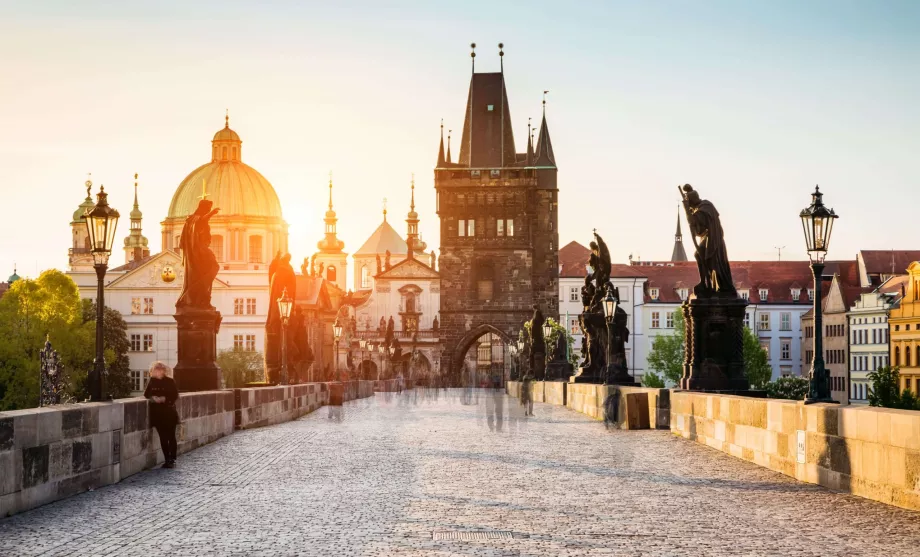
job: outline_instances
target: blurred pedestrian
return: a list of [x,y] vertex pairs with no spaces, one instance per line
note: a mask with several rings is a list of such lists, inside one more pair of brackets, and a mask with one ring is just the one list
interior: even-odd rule
[[175,382],[171,376],[172,372],[171,367],[160,361],[156,361],[150,367],[149,380],[143,396],[149,400],[150,416],[150,423],[157,430],[165,461],[162,468],[174,468],[177,457],[177,451],[176,428],[179,422],[179,417],[175,404],[178,399],[179,395]]

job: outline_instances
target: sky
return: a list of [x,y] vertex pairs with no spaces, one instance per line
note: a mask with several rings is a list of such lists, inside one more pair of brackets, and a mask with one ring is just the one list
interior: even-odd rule
[[0,219],[0,273],[33,276],[46,268],[66,268],[72,214],[82,200],[88,171],[123,216],[117,240],[126,237],[136,171],[145,232],[155,253],[160,249],[160,225],[176,187],[196,167],[210,160],[210,140],[229,108],[231,126],[243,139],[243,159],[273,183],[281,201],[294,261],[312,254],[322,236],[329,171],[333,172],[339,236],[353,253],[380,223],[383,197],[388,199],[389,221],[404,235],[412,172],[423,239],[435,249],[439,241],[433,182],[441,119],[459,135],[470,77],[469,43],[477,42],[477,71],[498,71],[498,42],[505,43],[504,66],[517,151],[525,151],[527,118],[540,119],[542,91],[548,90],[546,110],[559,171],[559,244],[590,241],[593,227],[607,240],[615,261],[669,259],[680,197],[674,187],[689,182],[720,211],[732,260],[773,260],[806,258],[798,215],[817,183],[839,216],[828,258],[852,258],[859,249],[916,249],[919,194],[916,165],[920,155],[920,3],[912,1],[637,2],[361,1],[80,2],[0,0],[0,160],[6,209]]

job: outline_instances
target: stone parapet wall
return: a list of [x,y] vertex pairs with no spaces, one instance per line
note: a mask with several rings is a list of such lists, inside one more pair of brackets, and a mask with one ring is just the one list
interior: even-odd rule
[[[534,402],[540,402],[567,407],[598,420],[604,420],[604,403],[610,393],[619,392],[619,398],[617,422],[622,429],[670,429],[670,390],[661,389],[578,383],[568,383],[555,381],[543,382],[536,381],[531,383],[531,395]],[[521,398],[522,382],[510,381],[506,383],[506,391],[511,397]]]
[[806,482],[816,484],[905,508],[920,510],[920,412],[867,407],[818,404],[807,406],[800,402],[673,391],[671,395],[671,429],[673,433]]
[[235,429],[246,429],[265,426],[294,420],[313,411],[329,402],[329,388],[327,383],[310,383],[295,385],[234,389],[233,394],[235,401]]
[[380,380],[374,381],[374,392],[396,392],[398,388],[398,380],[394,379],[390,379],[388,380]]
[[[149,426],[148,401],[142,398],[128,398],[112,402],[73,404],[0,413],[0,517],[23,511],[91,489],[114,483],[163,461],[158,436]],[[177,405],[182,423],[177,432],[178,450],[183,453],[233,432],[233,395],[229,390],[181,394]]]

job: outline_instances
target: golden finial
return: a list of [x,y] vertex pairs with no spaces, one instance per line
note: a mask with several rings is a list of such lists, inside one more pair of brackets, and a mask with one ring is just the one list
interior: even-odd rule
[[546,96],[549,92],[548,90],[544,90],[543,93],[543,101],[542,99],[543,113],[545,117],[546,98]]
[[410,210],[414,211],[415,206],[414,203],[414,171],[411,175],[411,195]]
[[332,196],[332,190],[333,186],[332,177],[332,172],[330,169],[329,176],[329,185],[328,183],[329,190],[329,208],[331,211],[333,207]]
[[202,195],[198,197],[201,200],[205,200],[208,196],[208,194],[206,188],[206,181],[204,178],[202,181]]
[[387,208],[387,199],[385,196],[383,199],[383,214],[384,222],[386,222]]
[[138,207],[138,199],[137,194],[138,184],[137,179],[138,181],[138,173],[134,173],[134,181],[135,179],[134,186],[135,191],[134,194],[134,208],[137,209]]
[[227,107],[225,114],[225,128],[229,128],[229,110]]
[[91,173],[87,173],[87,179],[84,184],[86,188],[87,194],[87,198],[91,198],[91,188],[93,184],[92,185],[91,177]]

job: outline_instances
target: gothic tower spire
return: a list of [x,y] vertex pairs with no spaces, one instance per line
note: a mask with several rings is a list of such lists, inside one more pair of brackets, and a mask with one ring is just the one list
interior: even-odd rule
[[688,260],[682,241],[682,235],[680,221],[680,210],[678,207],[677,224],[675,236],[675,242],[671,258],[671,262],[684,262]]
[[410,185],[411,191],[410,211],[408,212],[406,221],[407,225],[407,236],[406,241],[408,248],[408,257],[412,258],[415,252],[424,253],[427,247],[426,243],[421,240],[419,236],[419,230],[418,225],[420,221],[418,214],[415,210],[414,193],[415,186],[414,183],[414,174],[413,172]]
[[440,142],[439,151],[438,155],[437,168],[441,168],[444,167],[445,161],[444,135],[444,129],[443,118],[440,125]]
[[333,208],[332,190],[333,190],[332,172],[330,170],[328,187],[329,191],[328,206],[328,210],[326,211],[324,220],[325,226],[325,238],[316,244],[320,252],[328,254],[341,253],[344,247],[344,242],[337,238],[337,215]]
[[150,255],[147,238],[142,235],[142,221],[143,215],[139,208],[138,195],[138,173],[134,174],[134,202],[132,210],[129,214],[130,220],[130,228],[129,235],[124,239],[125,259],[125,263],[127,264],[133,261],[142,260]]

